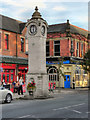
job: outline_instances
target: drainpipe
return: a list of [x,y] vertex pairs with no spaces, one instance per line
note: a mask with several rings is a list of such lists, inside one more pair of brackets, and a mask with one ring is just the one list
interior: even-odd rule
[[[18,56],[17,52],[18,54],[17,47],[17,32],[16,34],[16,59]],[[17,79],[18,73],[18,64],[16,64],[16,80],[19,80]]]
[[16,34],[16,59],[17,57],[17,32]]

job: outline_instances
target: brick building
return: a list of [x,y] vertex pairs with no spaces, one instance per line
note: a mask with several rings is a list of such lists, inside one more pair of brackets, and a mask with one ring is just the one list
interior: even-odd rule
[[0,63],[1,69],[0,80],[5,80],[5,82],[9,82],[14,81],[18,78],[16,77],[22,75],[25,81],[25,74],[27,71],[27,54],[25,52],[25,35],[26,31],[25,27],[25,23],[23,23],[20,21],[18,21],[8,17],[0,15],[0,22],[2,19],[2,23],[0,29]]
[[[87,73],[85,72],[80,64],[80,61],[82,61],[85,53],[86,53],[89,47],[89,40],[87,39],[88,37],[88,31],[84,29],[78,27],[69,23],[69,21],[68,19],[66,23],[51,25],[49,27],[48,32],[46,45],[47,51],[47,60],[46,58],[47,64],[47,69],[49,76],[49,78],[51,82],[55,81],[56,82],[56,86],[65,88],[69,88],[73,87],[72,84],[73,79],[75,80],[76,86],[77,87],[87,87],[88,85],[89,78]],[[63,57],[64,61],[63,59],[63,64],[61,68],[61,69],[64,74],[66,78],[65,80],[59,73],[59,69],[60,65],[59,60],[62,60]]]
[[[88,36],[88,31],[73,25],[69,23],[69,20],[66,21],[68,22],[61,24],[49,25],[47,37],[46,48],[46,57],[47,71],[49,75],[49,78],[50,82],[56,82],[56,86],[59,87],[59,86],[62,87],[68,88],[72,87],[72,83],[73,77],[76,81],[76,86],[87,86],[88,84],[88,76],[82,68],[83,67],[75,62],[75,61],[79,61],[82,60],[84,55],[87,51],[89,47],[89,42],[87,38]],[[0,21],[2,21],[2,23],[0,29],[0,72],[0,81],[5,80],[5,82],[7,82],[16,81],[21,75],[25,81],[26,79],[26,74],[28,70],[28,59],[27,61],[28,53],[28,41],[26,37],[25,36],[26,30],[25,23],[16,20],[2,15],[0,15]],[[59,75],[59,58],[61,61],[63,57],[64,58],[62,70],[66,77],[66,79]],[[84,79],[82,79],[82,75]],[[74,62],[71,61],[73,60]]]

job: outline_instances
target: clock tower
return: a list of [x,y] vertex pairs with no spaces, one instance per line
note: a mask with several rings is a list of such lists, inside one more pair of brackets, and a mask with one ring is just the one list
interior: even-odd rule
[[43,19],[38,11],[38,9],[36,5],[35,12],[33,14],[31,19],[29,20],[28,21],[26,25],[27,29],[26,38],[27,36],[28,42],[28,69],[26,85],[33,79],[34,80],[36,84],[36,88],[34,92],[34,98],[47,97],[48,95],[48,84],[49,76],[47,75],[46,64],[46,43],[47,33],[47,29],[48,25],[46,21]]

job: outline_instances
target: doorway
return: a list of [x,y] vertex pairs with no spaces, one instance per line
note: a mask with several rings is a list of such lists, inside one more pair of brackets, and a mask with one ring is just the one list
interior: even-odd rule
[[70,88],[70,75],[65,75],[64,86],[64,88]]

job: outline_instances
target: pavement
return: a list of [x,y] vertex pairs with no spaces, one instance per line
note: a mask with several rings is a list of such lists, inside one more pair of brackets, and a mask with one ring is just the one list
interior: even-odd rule
[[[76,93],[82,91],[88,91],[88,88],[82,88],[68,89],[69,88],[64,89],[60,88],[61,89],[57,89],[52,92],[50,92],[51,96],[56,97],[61,94],[71,94]],[[18,93],[14,93],[13,96],[14,101],[16,99],[20,99],[25,98],[25,94],[27,93],[24,93],[24,95],[18,95]],[[54,94],[53,95],[53,93],[54,93]]]

